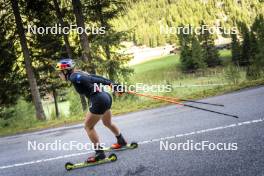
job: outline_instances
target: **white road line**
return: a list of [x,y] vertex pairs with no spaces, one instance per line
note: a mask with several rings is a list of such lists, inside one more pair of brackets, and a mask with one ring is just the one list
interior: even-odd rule
[[224,126],[220,126],[218,127],[212,128],[196,131],[191,132],[182,134],[180,134],[173,136],[166,137],[153,139],[140,142],[137,144],[145,144],[153,142],[161,141],[169,139],[180,138],[178,137],[188,136],[196,134],[204,133],[212,131],[221,130],[223,129],[235,127],[244,125],[248,125],[254,123],[263,122],[264,120],[264,119],[257,119],[259,120],[246,121],[238,123],[236,123]]
[[[264,120],[264,119],[258,119],[256,120],[246,121],[238,123],[231,124],[229,125],[212,128],[196,131],[186,133],[182,134],[177,134],[177,135],[159,138],[148,140],[142,141],[137,144],[145,144],[162,141],[165,140],[177,138],[185,136],[187,136],[204,133],[214,131],[220,130],[228,128],[238,127],[239,126],[248,125],[256,123],[263,122]],[[29,165],[39,163],[51,161],[61,159],[78,156],[83,155],[85,155],[93,152],[94,151],[90,151],[86,152],[72,154],[64,155],[51,158],[44,159],[26,162],[22,163],[12,164],[13,165],[0,166],[0,170],[4,169],[11,168],[19,166]]]
[[77,156],[84,155],[91,153],[93,153],[93,151],[90,151],[86,152],[72,154],[59,156],[58,157],[50,158],[39,160],[32,161],[28,162],[21,163],[10,165],[2,166],[1,165],[0,170],[3,169],[15,167],[20,166],[34,164],[44,162],[55,160],[66,158]]

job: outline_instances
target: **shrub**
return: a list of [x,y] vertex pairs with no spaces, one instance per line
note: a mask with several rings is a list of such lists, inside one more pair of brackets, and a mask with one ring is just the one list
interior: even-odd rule
[[70,103],[70,107],[69,108],[71,117],[73,115],[81,115],[79,114],[83,113],[81,102],[79,94],[77,93],[72,89],[71,89],[68,94],[68,98],[67,98]]
[[255,80],[261,77],[261,67],[259,65],[255,64],[252,65],[248,67],[247,66],[246,77],[248,80]]
[[224,74],[225,78],[229,83],[230,84],[236,85],[238,84],[241,77],[240,72],[240,68],[236,66],[232,65],[230,65],[225,69]]
[[6,108],[2,108],[0,114],[1,112],[0,125],[1,127],[18,126],[22,126],[21,123],[23,123],[23,126],[28,126],[32,125],[35,121],[38,121],[35,118],[35,113],[34,106],[30,103],[26,102],[23,98],[20,98],[17,103],[17,104],[12,107]]

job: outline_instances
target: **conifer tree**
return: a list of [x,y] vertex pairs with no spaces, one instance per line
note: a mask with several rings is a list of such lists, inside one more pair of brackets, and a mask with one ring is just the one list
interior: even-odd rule
[[[205,30],[201,31],[200,37],[200,41],[202,45],[203,50],[206,64],[209,66],[207,67],[214,67],[221,64],[221,60],[220,60],[218,51],[216,47],[215,46],[214,42],[213,35],[209,33],[208,27],[205,27]],[[205,25],[202,21],[201,26]]]
[[243,40],[241,48],[242,49],[241,52],[241,56],[239,61],[239,65],[242,66],[247,66],[249,65],[251,45],[250,40],[250,36],[248,27],[244,24],[244,26],[242,30],[242,34],[243,34],[242,36]]
[[232,56],[232,60],[233,64],[238,65],[239,65],[239,61],[241,57],[241,56],[240,52],[241,54],[240,44],[237,37],[237,34],[232,34],[231,36],[232,40],[231,47]]
[[130,60],[129,56],[118,52],[118,50],[122,48],[121,46],[121,42],[127,40],[128,36],[126,31],[116,31],[112,25],[111,21],[117,18],[122,14],[126,12],[126,1],[119,1],[99,0],[101,1],[86,0],[87,4],[85,11],[89,16],[88,20],[92,23],[96,24],[99,27],[104,28],[105,33],[96,35],[91,34],[90,36],[94,44],[93,47],[93,54],[100,60],[100,64],[103,72],[107,74],[109,79],[117,81],[123,76],[127,76],[132,70],[124,65]]
[[207,66],[205,62],[202,48],[199,42],[199,41],[196,36],[193,36],[192,43],[192,61],[194,65],[194,69],[203,69],[207,67]]
[[[178,35],[180,47],[180,56],[181,66],[184,71],[190,71],[194,69],[194,63],[192,59],[192,50],[191,46],[192,42],[192,36],[188,34],[183,34],[181,31]],[[190,28],[192,27],[190,26],[189,26]]]
[[37,83],[36,77],[32,66],[32,62],[29,49],[28,46],[27,39],[25,33],[21,16],[20,11],[19,4],[18,0],[11,0],[11,4],[15,20],[17,31],[19,37],[21,48],[22,48],[25,65],[26,70],[29,83],[32,97],[33,102],[34,102],[36,113],[36,118],[40,120],[45,120],[46,118],[41,100],[41,99]]

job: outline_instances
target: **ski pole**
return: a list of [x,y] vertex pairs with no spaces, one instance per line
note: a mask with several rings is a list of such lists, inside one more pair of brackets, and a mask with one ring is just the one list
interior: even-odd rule
[[161,96],[154,96],[156,97],[168,99],[178,101],[176,100],[180,101],[193,102],[193,103],[204,104],[216,106],[221,106],[222,107],[225,105],[212,103],[197,101],[187,99],[183,99],[171,97]]
[[131,91],[128,91],[127,93],[136,95],[144,97],[146,97],[159,100],[165,101],[171,103],[180,105],[192,108],[206,111],[214,113],[223,115],[232,117],[236,118],[240,118],[238,116],[230,114],[220,112],[212,110],[207,109],[194,106],[185,104],[175,101],[166,99],[159,97],[154,96],[145,94],[143,94]]

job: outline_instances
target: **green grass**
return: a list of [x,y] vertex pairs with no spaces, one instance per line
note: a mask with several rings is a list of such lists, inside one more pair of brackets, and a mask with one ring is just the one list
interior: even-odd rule
[[231,50],[223,49],[225,50],[220,50],[219,53],[221,58],[230,59],[231,59]]
[[[197,99],[221,94],[249,87],[260,85],[264,85],[264,79],[252,81],[246,79],[245,74],[245,70],[239,69],[240,78],[238,84],[234,85],[229,83],[225,76],[226,74],[226,67],[219,67],[211,69],[207,69],[199,72],[190,74],[182,73],[179,66],[180,62],[179,59],[179,55],[170,55],[133,66],[135,72],[131,79],[131,83],[142,83],[150,85],[155,84],[169,84],[173,86],[173,90],[171,92],[163,93],[155,93],[148,92],[148,94],[155,94],[180,98]],[[5,135],[28,131],[32,131],[45,128],[48,128],[82,122],[83,120],[84,113],[80,111],[77,115],[68,115],[69,103],[67,102],[59,103],[59,109],[65,113],[62,118],[58,119],[50,118],[52,119],[42,122],[21,117],[22,118],[14,123],[14,124],[4,128],[0,128],[0,135]],[[130,95],[124,95],[121,97],[117,97],[113,104],[112,111],[114,115],[162,106],[167,105],[168,103],[141,97],[137,97]],[[219,52],[225,66],[228,65],[231,59],[231,54],[229,50],[223,50]],[[45,111],[54,111],[54,103],[49,104],[45,104]],[[79,96],[75,93],[70,95],[74,101],[78,101]],[[214,86],[210,84],[225,84],[223,85]],[[192,86],[194,85],[200,85],[200,87]]]
[[131,81],[135,83],[135,82],[140,83],[152,83],[152,84],[161,82],[159,81],[162,80],[167,80],[169,81],[177,78],[177,77],[180,73],[179,69],[176,68],[179,66],[179,55],[172,55],[164,57],[157,59],[133,66],[134,72],[135,74],[132,76]]
[[220,53],[220,57],[221,57],[223,61],[223,65],[226,65],[230,63],[231,59],[231,50],[228,50],[224,49],[226,50],[222,50],[218,53]]
[[[245,72],[242,68],[239,71],[240,76],[241,74],[240,83],[236,85],[230,85],[228,81],[225,77],[226,67],[219,67],[211,69],[210,68],[196,73],[188,74],[183,74],[180,69],[180,64],[179,55],[171,55],[136,65],[133,66],[134,70],[134,74],[131,79],[131,83],[142,83],[150,85],[155,84],[171,84],[173,87],[173,91],[165,93],[155,92],[147,92],[147,94],[161,95],[182,98],[197,99],[220,94],[259,84],[263,84],[263,80],[257,81],[250,81],[246,80],[245,76]],[[122,97],[122,100],[118,100],[113,104],[113,108],[112,110],[114,114],[119,114],[136,111],[140,109],[146,109],[156,107],[167,104],[167,103],[162,102],[141,97],[130,97],[126,98]],[[230,50],[221,50],[219,53],[224,65],[228,65],[231,60],[231,54]],[[219,86],[211,85],[213,84],[220,84]],[[200,85],[200,87],[194,86],[195,85]]]
[[[150,84],[169,82],[178,82],[179,84],[186,83],[190,83],[190,82],[194,83],[196,82],[221,81],[221,79],[219,79],[219,74],[223,74],[223,67],[220,67],[212,69],[208,69],[202,72],[197,73],[193,74],[182,74],[181,70],[180,69],[180,58],[178,54],[176,55],[171,55],[163,57],[136,65],[135,64],[132,68],[134,69],[134,74],[131,79],[132,83],[140,82],[141,83],[152,83]],[[219,52],[224,65],[227,65],[231,60],[231,54],[230,50],[222,50]]]
[[157,69],[162,69],[166,68],[175,66],[179,64],[179,55],[169,55],[171,56],[160,57],[162,58],[152,60],[139,64],[132,66],[136,74],[147,73],[145,72],[155,71]]

